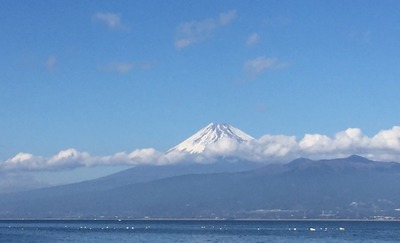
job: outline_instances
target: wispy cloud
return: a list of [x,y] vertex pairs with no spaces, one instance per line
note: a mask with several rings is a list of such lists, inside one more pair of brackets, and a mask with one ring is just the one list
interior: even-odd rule
[[267,18],[264,20],[264,24],[269,27],[280,27],[288,25],[291,21],[289,17],[285,16],[277,16],[275,17],[271,17]]
[[372,32],[368,30],[364,31],[351,31],[349,34],[350,39],[360,43],[366,44],[370,44],[372,39]]
[[127,27],[124,25],[123,24],[120,15],[115,13],[110,13],[98,12],[92,16],[92,20],[103,24],[112,30],[116,30],[121,29],[119,30],[125,29],[126,31]]
[[12,172],[10,171],[4,172],[6,171],[0,171],[0,192],[3,193],[14,192],[24,190],[41,188],[42,187],[46,187],[50,186],[50,184],[39,181],[32,176],[34,175],[30,175],[30,174],[17,171]]
[[52,55],[53,56],[49,56],[46,60],[44,64],[46,69],[49,71],[54,71],[57,65],[57,59],[56,57]]
[[232,21],[236,16],[236,10],[232,10],[225,13],[221,13],[218,18],[210,18],[199,21],[192,21],[181,23],[178,27],[176,32],[175,47],[178,49],[182,49],[187,47],[193,44],[198,43],[204,41],[210,37],[216,29],[221,28],[227,25],[232,22]]
[[236,10],[230,10],[230,11],[223,13],[222,12],[219,16],[219,24],[222,26],[224,26],[228,24],[233,21],[236,17]]
[[154,63],[149,61],[141,62],[117,62],[113,61],[115,62],[111,62],[108,64],[103,66],[99,66],[98,69],[99,71],[112,72],[121,74],[125,74],[130,72],[136,69],[141,70],[149,70],[153,68],[155,64]]
[[134,64],[132,63],[120,63],[116,62],[114,63],[110,63],[108,67],[110,71],[114,71],[118,73],[127,73],[131,71],[134,67]]
[[252,34],[247,38],[246,42],[246,46],[253,46],[259,43],[260,39],[260,37],[258,33],[254,33]]
[[371,137],[364,135],[360,128],[351,128],[338,132],[332,137],[321,134],[306,134],[300,139],[294,136],[282,135],[273,135],[267,134],[259,138],[240,143],[233,139],[222,139],[215,143],[207,144],[203,154],[189,154],[184,152],[174,151],[167,153],[160,152],[153,148],[136,149],[131,152],[120,152],[107,156],[93,156],[86,152],[81,152],[72,148],[61,151],[50,157],[35,156],[29,153],[20,153],[0,164],[0,171],[21,171],[66,170],[81,167],[88,167],[102,165],[108,165],[167,164],[191,161],[202,163],[211,162],[217,158],[223,156],[235,157],[247,160],[267,163],[280,161],[286,162],[299,157],[304,157],[316,159],[346,157],[355,154],[376,160],[400,162],[400,126],[395,126],[390,129],[380,131]]
[[249,78],[253,78],[257,76],[261,73],[266,70],[276,69],[280,69],[286,67],[288,64],[279,60],[276,58],[270,57],[272,58],[268,58],[264,56],[261,56],[254,59],[246,61],[244,64],[244,69],[247,74]]

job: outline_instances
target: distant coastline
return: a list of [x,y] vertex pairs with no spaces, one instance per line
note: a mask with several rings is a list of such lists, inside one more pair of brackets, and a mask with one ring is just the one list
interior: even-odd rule
[[400,222],[400,219],[320,219],[316,218],[302,219],[267,219],[249,218],[227,219],[220,218],[216,219],[210,218],[146,218],[130,219],[126,219],[120,218],[116,219],[106,218],[108,219],[84,218],[0,218],[0,222],[3,221],[50,221],[48,222],[55,221],[53,222],[62,221],[89,221],[110,222],[135,221],[139,222],[144,221],[155,221],[166,222],[170,221],[179,222],[195,222],[199,221],[210,222],[230,222],[228,221],[237,222]]

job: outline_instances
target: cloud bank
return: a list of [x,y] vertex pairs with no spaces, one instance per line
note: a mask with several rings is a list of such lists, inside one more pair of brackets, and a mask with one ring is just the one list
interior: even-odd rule
[[164,153],[152,148],[137,149],[130,152],[121,152],[108,156],[93,156],[86,152],[81,152],[73,148],[63,150],[50,157],[37,156],[29,153],[19,153],[0,164],[0,171],[46,171],[66,170],[81,167],[88,167],[102,165],[127,165],[150,164],[160,165],[191,161],[201,163],[210,163],[221,157],[231,157],[263,163],[280,162],[286,162],[299,157],[305,157],[313,159],[336,158],[349,156],[355,154],[375,160],[400,162],[400,126],[395,126],[390,129],[381,131],[371,137],[365,136],[359,128],[351,128],[338,132],[332,137],[321,134],[305,134],[300,140],[294,136],[268,134],[256,139],[241,143],[231,139],[223,139],[207,146],[202,154],[190,154],[183,152],[175,151]]
[[176,34],[175,43],[175,48],[182,49],[194,44],[205,41],[207,39],[218,29],[228,25],[236,16],[236,10],[231,10],[221,14],[216,18],[209,18],[199,21],[191,21],[182,23],[177,27]]

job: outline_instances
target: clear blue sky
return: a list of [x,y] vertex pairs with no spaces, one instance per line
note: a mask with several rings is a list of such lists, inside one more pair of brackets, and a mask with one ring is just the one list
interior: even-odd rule
[[41,156],[50,156],[63,149],[74,148],[99,156],[146,147],[153,147],[160,151],[165,151],[210,122],[227,122],[257,138],[265,134],[283,134],[301,137],[308,132],[331,135],[350,127],[356,127],[371,135],[399,124],[400,84],[400,1],[267,1],[77,1],[25,1],[3,0],[0,10],[0,160],[5,161],[21,151]]

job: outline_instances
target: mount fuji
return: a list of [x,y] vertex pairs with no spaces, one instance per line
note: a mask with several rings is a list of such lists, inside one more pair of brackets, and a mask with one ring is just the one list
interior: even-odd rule
[[239,143],[244,143],[254,138],[229,124],[211,123],[181,143],[167,151],[167,155],[173,151],[187,153],[194,156],[187,156],[184,162],[160,165],[150,164],[142,164],[126,170],[93,180],[72,184],[15,193],[0,194],[0,217],[13,219],[32,218],[114,219],[118,217],[129,219],[157,218],[172,219],[182,218],[211,219],[217,218],[300,219],[307,217],[317,219],[372,219],[389,218],[400,219],[400,163],[372,161],[359,156],[316,161],[304,158],[297,159],[287,163],[276,163],[269,161],[265,164],[250,161],[221,158],[209,163],[200,163],[192,159],[207,151],[207,147],[225,139],[232,139]]
[[192,154],[197,154],[202,153],[205,149],[207,145],[215,143],[223,139],[231,139],[236,141],[240,143],[255,139],[249,135],[237,128],[225,123],[211,123],[200,130],[190,137],[174,147],[168,150],[167,153],[175,151],[186,152]]

